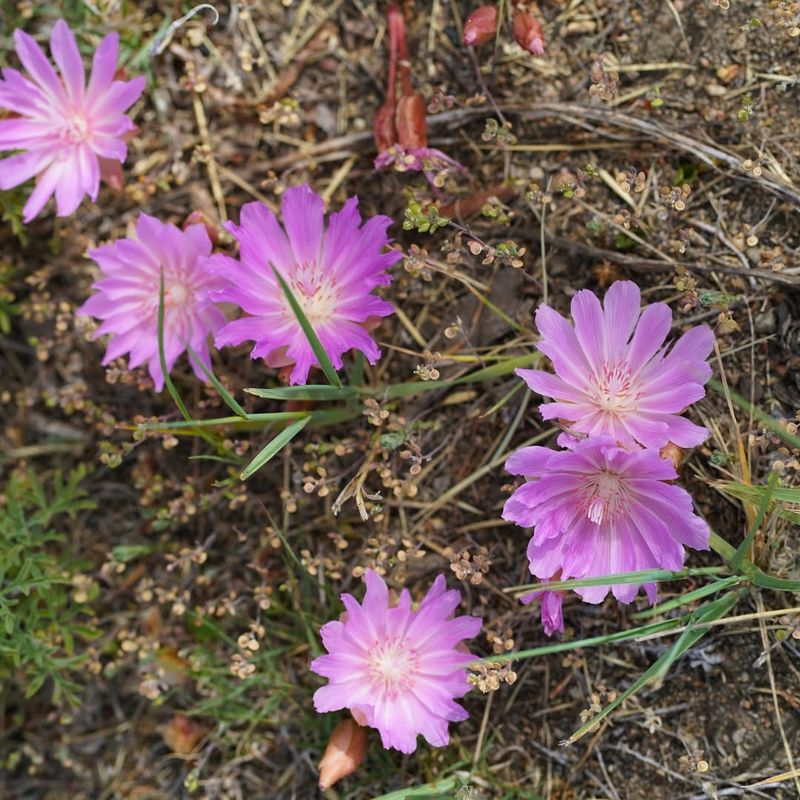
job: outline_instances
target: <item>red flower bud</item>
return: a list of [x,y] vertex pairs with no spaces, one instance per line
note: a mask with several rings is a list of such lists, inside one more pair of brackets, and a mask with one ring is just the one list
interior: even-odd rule
[[464,24],[463,37],[463,43],[467,46],[475,46],[483,44],[491,40],[496,36],[498,28],[498,10],[496,6],[480,6],[472,12]]
[[366,731],[351,718],[347,718],[338,724],[331,736],[319,766],[320,773],[319,786],[323,791],[329,788],[342,778],[353,773],[363,761],[366,751]]
[[533,55],[540,56],[544,56],[544,46],[543,31],[540,23],[532,14],[519,8],[514,11],[512,23],[512,30],[513,36],[517,43]]
[[212,245],[217,245],[219,241],[220,231],[218,225],[209,218],[203,211],[197,210],[193,210],[187,216],[183,223],[182,227],[185,231],[188,226],[200,224],[204,226],[208,235]]
[[398,140],[399,144],[406,148],[423,148],[427,146],[426,108],[425,103],[421,95],[414,93],[401,96],[397,102],[396,125]]

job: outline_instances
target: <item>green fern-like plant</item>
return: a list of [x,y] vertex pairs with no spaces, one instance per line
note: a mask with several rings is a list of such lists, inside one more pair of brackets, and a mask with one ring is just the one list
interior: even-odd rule
[[31,471],[12,473],[0,498],[0,683],[19,687],[26,698],[32,697],[46,685],[52,685],[52,701],[57,704],[63,700],[77,705],[80,687],[73,678],[85,657],[76,648],[76,641],[85,641],[97,635],[87,623],[91,620],[90,603],[97,594],[97,585],[91,582],[79,592],[74,580],[84,566],[70,553],[60,522],[94,506],[80,486],[86,470],[78,468],[65,480],[58,472],[45,484]]

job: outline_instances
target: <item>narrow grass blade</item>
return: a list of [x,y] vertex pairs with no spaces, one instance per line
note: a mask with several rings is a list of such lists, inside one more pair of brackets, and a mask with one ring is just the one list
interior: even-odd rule
[[745,579],[737,574],[705,585],[693,591],[684,593],[677,597],[631,615],[633,620],[644,619],[664,614],[672,610],[689,604],[697,600],[714,594],[742,583]]
[[751,547],[754,539],[764,521],[771,500],[779,479],[778,473],[774,471],[770,473],[767,484],[760,499],[757,511],[756,516],[746,536],[739,546],[734,554],[732,561],[733,566],[738,570],[745,555],[751,553]]
[[715,601],[702,607],[692,614],[687,628],[666,652],[626,690],[578,729],[563,744],[571,744],[580,739],[613,711],[647,684],[663,677],[674,662],[708,632],[708,628],[695,629],[693,625],[718,619],[726,615],[738,602],[740,595],[738,590],[727,594]]
[[277,269],[273,267],[273,271],[313,351],[327,379],[331,385],[342,388],[342,383],[322,344],[290,288]]
[[[757,485],[748,485],[735,481],[721,481],[711,484],[715,489],[724,495],[749,504],[753,506],[758,506],[763,494],[768,488]],[[797,506],[797,511],[783,505],[774,512],[781,518],[795,524],[800,524],[800,488],[794,487],[776,487],[772,491],[772,498],[782,503]]]
[[200,358],[196,352],[187,344],[187,349],[194,362],[198,365],[231,410],[240,417],[247,418],[247,413]]
[[507,592],[514,591],[521,591],[568,590],[576,588],[659,582],[677,580],[695,576],[714,575],[724,572],[726,568],[718,567],[704,567],[683,570],[676,572],[660,569],[636,571],[616,574],[602,577],[545,582],[511,587],[503,590]]
[[307,416],[298,420],[290,425],[282,431],[267,444],[255,457],[243,471],[240,476],[241,480],[245,480],[251,476],[269,461],[303,429],[310,422],[311,416]]
[[222,426],[245,423],[266,423],[300,419],[309,416],[309,411],[294,411],[290,412],[274,412],[254,414],[246,414],[244,418],[237,416],[232,416],[202,420],[195,420],[159,423],[144,423],[139,426],[142,430],[152,431],[165,430],[179,430],[189,428],[198,428]]
[[329,401],[346,400],[356,396],[358,391],[352,386],[344,386],[318,385],[312,384],[304,386],[294,386],[275,388],[245,388],[245,392],[261,398],[279,400],[292,400]]
[[479,662],[489,663],[507,661],[517,661],[567,651],[578,650],[621,641],[631,640],[680,627],[688,621],[689,615],[651,623],[632,629],[566,642],[562,641],[529,649],[488,656]]

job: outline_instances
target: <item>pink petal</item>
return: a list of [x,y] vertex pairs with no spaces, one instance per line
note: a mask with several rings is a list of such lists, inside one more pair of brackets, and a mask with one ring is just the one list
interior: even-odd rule
[[321,197],[314,193],[307,184],[286,189],[282,204],[282,214],[285,228],[294,253],[295,261],[302,263],[309,263],[315,261],[320,257],[322,240],[324,205]]
[[84,94],[85,76],[83,65],[74,34],[63,19],[59,19],[55,24],[52,30],[50,42],[50,47],[52,55],[59,68],[70,99],[76,104],[82,103]]
[[15,29],[14,34],[17,53],[24,67],[42,89],[59,108],[63,108],[67,100],[64,88],[55,71],[38,44],[26,33],[20,29]]

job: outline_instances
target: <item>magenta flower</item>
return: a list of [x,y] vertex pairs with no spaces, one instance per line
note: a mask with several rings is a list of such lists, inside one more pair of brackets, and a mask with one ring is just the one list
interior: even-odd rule
[[678,415],[691,404],[705,396],[704,385],[712,374],[706,359],[713,347],[713,334],[707,326],[694,327],[682,336],[668,352],[664,342],[673,322],[670,308],[664,303],[650,304],[640,311],[640,290],[632,281],[617,281],[608,289],[603,308],[596,296],[588,290],[579,291],[571,302],[574,327],[548,306],[539,306],[535,320],[543,338],[537,348],[552,360],[557,375],[538,370],[516,370],[532,390],[557,402],[543,404],[540,409],[544,419],[562,419],[570,422],[573,431],[590,435],[609,434],[622,444],[639,443],[647,447],[661,448],[670,441],[682,447],[696,446],[706,439],[707,430]]
[[412,610],[409,592],[403,589],[396,606],[390,606],[387,585],[376,572],[369,570],[365,574],[366,592],[361,606],[349,593],[341,595],[346,611],[342,621],[327,622],[320,631],[327,654],[313,660],[311,670],[329,679],[329,683],[315,692],[314,705],[319,713],[349,708],[359,722],[379,730],[384,748],[395,748],[405,753],[415,752],[418,734],[422,734],[431,746],[445,746],[449,741],[448,722],[465,720],[469,714],[453,699],[463,697],[470,689],[465,668],[474,658],[460,642],[478,635],[483,620],[470,616],[452,617],[461,599],[458,590],[447,590],[444,575],[438,576],[416,611]]
[[544,631],[547,636],[552,636],[555,631],[564,632],[563,603],[563,592],[542,590],[528,593],[520,597],[520,601],[527,605],[540,599],[540,616]]
[[118,33],[109,33],[100,43],[94,55],[91,75],[87,87],[83,65],[74,35],[63,19],[54,24],[51,36],[51,53],[61,73],[60,77],[33,38],[18,28],[14,32],[17,53],[30,78],[11,68],[5,68],[0,83],[0,106],[20,116],[0,121],[0,150],[24,150],[0,162],[0,189],[7,190],[38,176],[38,181],[23,210],[26,224],[36,217],[55,192],[58,216],[68,216],[75,211],[86,194],[96,202],[101,173],[113,175],[112,164],[125,161],[127,152],[124,137],[136,127],[124,113],[141,95],[146,79],[138,77],[126,82],[114,80],[118,53]]
[[219,254],[211,258],[212,267],[225,281],[225,288],[216,293],[216,299],[238,304],[248,316],[228,323],[216,336],[216,346],[237,345],[248,340],[256,341],[250,357],[263,357],[271,367],[294,365],[290,378],[292,384],[305,384],[311,367],[320,365],[274,274],[274,267],[289,285],[335,368],[342,368],[342,355],[351,349],[360,350],[372,364],[381,356],[379,348],[367,331],[379,318],[393,313],[392,305],[371,293],[378,286],[392,282],[386,270],[403,256],[399,251],[382,252],[389,241],[385,231],[392,221],[388,216],[374,216],[362,226],[357,197],[349,198],[340,212],[330,215],[327,230],[323,231],[324,201],[305,184],[286,190],[281,207],[286,234],[271,211],[258,201],[241,207],[241,225],[225,224],[241,246],[238,260]]
[[[180,355],[190,346],[205,366],[211,368],[207,337],[217,332],[225,322],[223,313],[210,298],[211,291],[220,287],[220,280],[204,268],[211,251],[211,243],[204,225],[190,225],[184,231],[142,213],[136,224],[137,239],[124,238],[92,250],[88,253],[99,265],[105,276],[93,286],[97,291],[77,312],[103,320],[93,338],[112,333],[103,361],[104,365],[129,352],[129,369],[146,364],[158,392],[164,387],[164,375],[161,368],[158,344],[158,318],[161,272],[164,276],[164,350],[169,373]],[[199,365],[190,357],[193,369],[198,378],[206,380]]]
[[[561,570],[561,579],[601,577],[619,573],[651,569],[679,570],[684,564],[684,546],[702,550],[708,549],[709,529],[705,522],[694,514],[690,495],[683,489],[668,482],[678,477],[674,467],[655,450],[637,448],[629,451],[617,445],[613,437],[604,435],[574,443],[571,449],[557,451],[540,447],[523,448],[507,459],[506,468],[512,474],[525,476],[527,481],[508,498],[502,516],[522,526],[535,528],[527,550],[531,574],[546,580]],[[623,603],[629,603],[639,590],[639,585],[615,585],[575,589],[586,602],[599,603],[610,590]],[[647,584],[645,589],[651,602],[655,601],[655,584]]]

